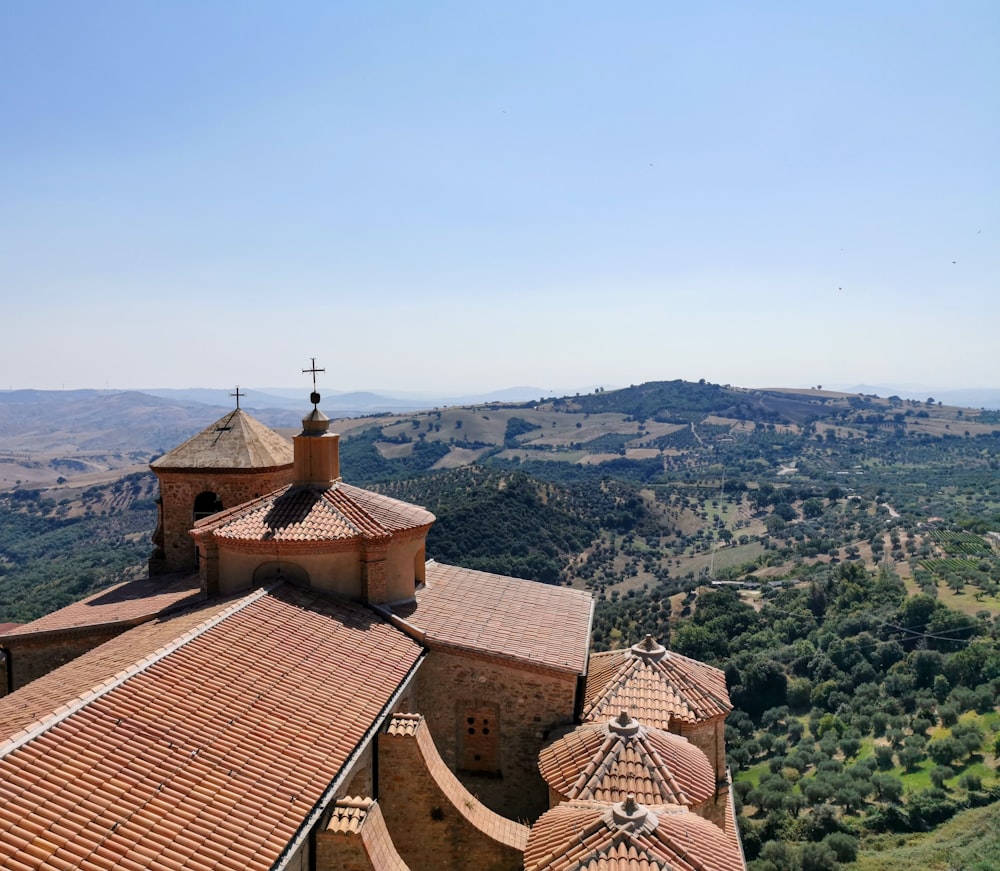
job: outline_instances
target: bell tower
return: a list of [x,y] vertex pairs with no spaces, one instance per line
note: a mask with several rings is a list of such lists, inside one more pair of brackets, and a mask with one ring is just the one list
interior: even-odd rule
[[197,553],[195,545],[188,532],[197,521],[270,492],[291,482],[293,475],[293,449],[287,440],[252,417],[240,408],[240,398],[245,395],[237,388],[235,409],[149,465],[159,481],[158,524],[153,538],[154,550],[148,563],[150,575],[197,570]]

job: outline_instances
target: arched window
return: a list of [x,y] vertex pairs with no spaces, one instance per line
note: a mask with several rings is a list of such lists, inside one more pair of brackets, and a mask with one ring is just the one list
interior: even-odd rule
[[197,521],[219,512],[223,510],[223,504],[221,498],[214,492],[205,491],[199,494],[195,499],[193,511],[193,520]]

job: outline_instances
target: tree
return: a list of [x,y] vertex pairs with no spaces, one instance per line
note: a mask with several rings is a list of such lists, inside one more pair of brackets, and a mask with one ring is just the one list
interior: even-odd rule
[[838,744],[846,759],[852,759],[857,755],[861,747],[861,740],[856,737],[848,735],[840,739]]
[[764,844],[760,852],[758,862],[771,864],[768,867],[783,871],[796,871],[799,867],[798,852],[793,846],[782,841],[771,840]]
[[935,740],[930,742],[927,747],[927,755],[936,763],[940,766],[947,766],[962,755],[963,751],[962,745],[953,738],[946,737],[941,739]]
[[872,776],[872,784],[875,790],[875,793],[879,800],[887,802],[898,802],[902,796],[904,789],[902,780],[894,775],[883,773],[879,773]]
[[911,746],[904,746],[897,754],[901,765],[909,772],[914,770],[925,756],[924,750]]
[[874,753],[878,768],[886,771],[890,770],[894,767],[893,758],[893,750],[891,746],[886,744],[876,744],[874,748]]
[[837,856],[831,848],[824,843],[808,843],[802,846],[800,861],[801,871],[837,871]]
[[858,839],[844,832],[835,832],[828,835],[823,839],[822,843],[834,853],[838,862],[847,863],[854,862],[857,857],[858,847]]
[[944,782],[954,776],[954,772],[951,767],[944,765],[938,765],[931,769],[929,774],[931,782],[939,789],[944,787]]
[[952,737],[957,743],[960,749],[959,755],[966,755],[970,757],[980,750],[984,737],[983,728],[976,721],[968,721],[954,725],[952,732]]

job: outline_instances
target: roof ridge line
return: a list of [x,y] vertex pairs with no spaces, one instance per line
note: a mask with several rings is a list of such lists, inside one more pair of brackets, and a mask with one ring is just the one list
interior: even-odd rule
[[0,760],[46,732],[80,710],[123,684],[129,679],[143,672],[167,656],[270,592],[274,585],[258,589],[238,600],[221,612],[188,630],[150,654],[122,670],[109,680],[96,685],[89,690],[79,695],[71,702],[61,705],[50,714],[22,729],[12,737],[0,743]]
[[[340,507],[335,503],[333,494],[340,492],[343,481],[336,481],[323,488],[320,497],[330,510],[336,514],[355,534],[363,539],[366,537],[363,529],[350,519]],[[370,515],[366,512],[363,512],[366,518],[371,519]],[[383,531],[384,527],[373,520]],[[349,499],[349,496],[345,493],[343,497]]]
[[[364,538],[388,538],[392,536],[392,532],[366,508],[360,505],[357,500],[352,499],[349,493],[345,491],[345,487],[352,488],[357,491],[361,491],[365,489],[348,484],[341,480],[328,487],[324,495],[325,500]],[[377,536],[366,535],[364,530],[357,528],[356,524],[350,522],[341,509],[335,505],[331,496],[335,492],[343,492],[343,497],[349,500],[354,507],[374,526],[380,530],[381,534]],[[376,491],[364,491],[374,493]],[[375,494],[381,496],[384,494]]]
[[652,772],[662,779],[663,783],[674,793],[675,798],[680,799],[674,803],[690,805],[694,802],[688,795],[671,768],[651,741],[644,740],[643,745],[646,752],[653,761]]

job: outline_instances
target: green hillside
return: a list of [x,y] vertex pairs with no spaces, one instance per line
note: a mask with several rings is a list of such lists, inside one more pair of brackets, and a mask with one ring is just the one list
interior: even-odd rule
[[[979,827],[997,821],[1000,664],[1000,414],[935,403],[807,390],[754,390],[668,380],[587,395],[340,420],[343,479],[428,507],[438,518],[427,540],[427,556],[446,562],[589,590],[595,595],[594,647],[602,650],[636,642],[649,632],[679,651],[723,667],[737,709],[727,723],[727,742],[747,854],[753,871],[811,871],[856,863],[859,868],[995,867],[995,848]],[[8,485],[0,503],[0,620],[29,619],[123,577],[142,572],[155,519],[151,475],[83,487],[73,476],[96,473],[97,463],[69,454],[8,458],[53,486]]]

